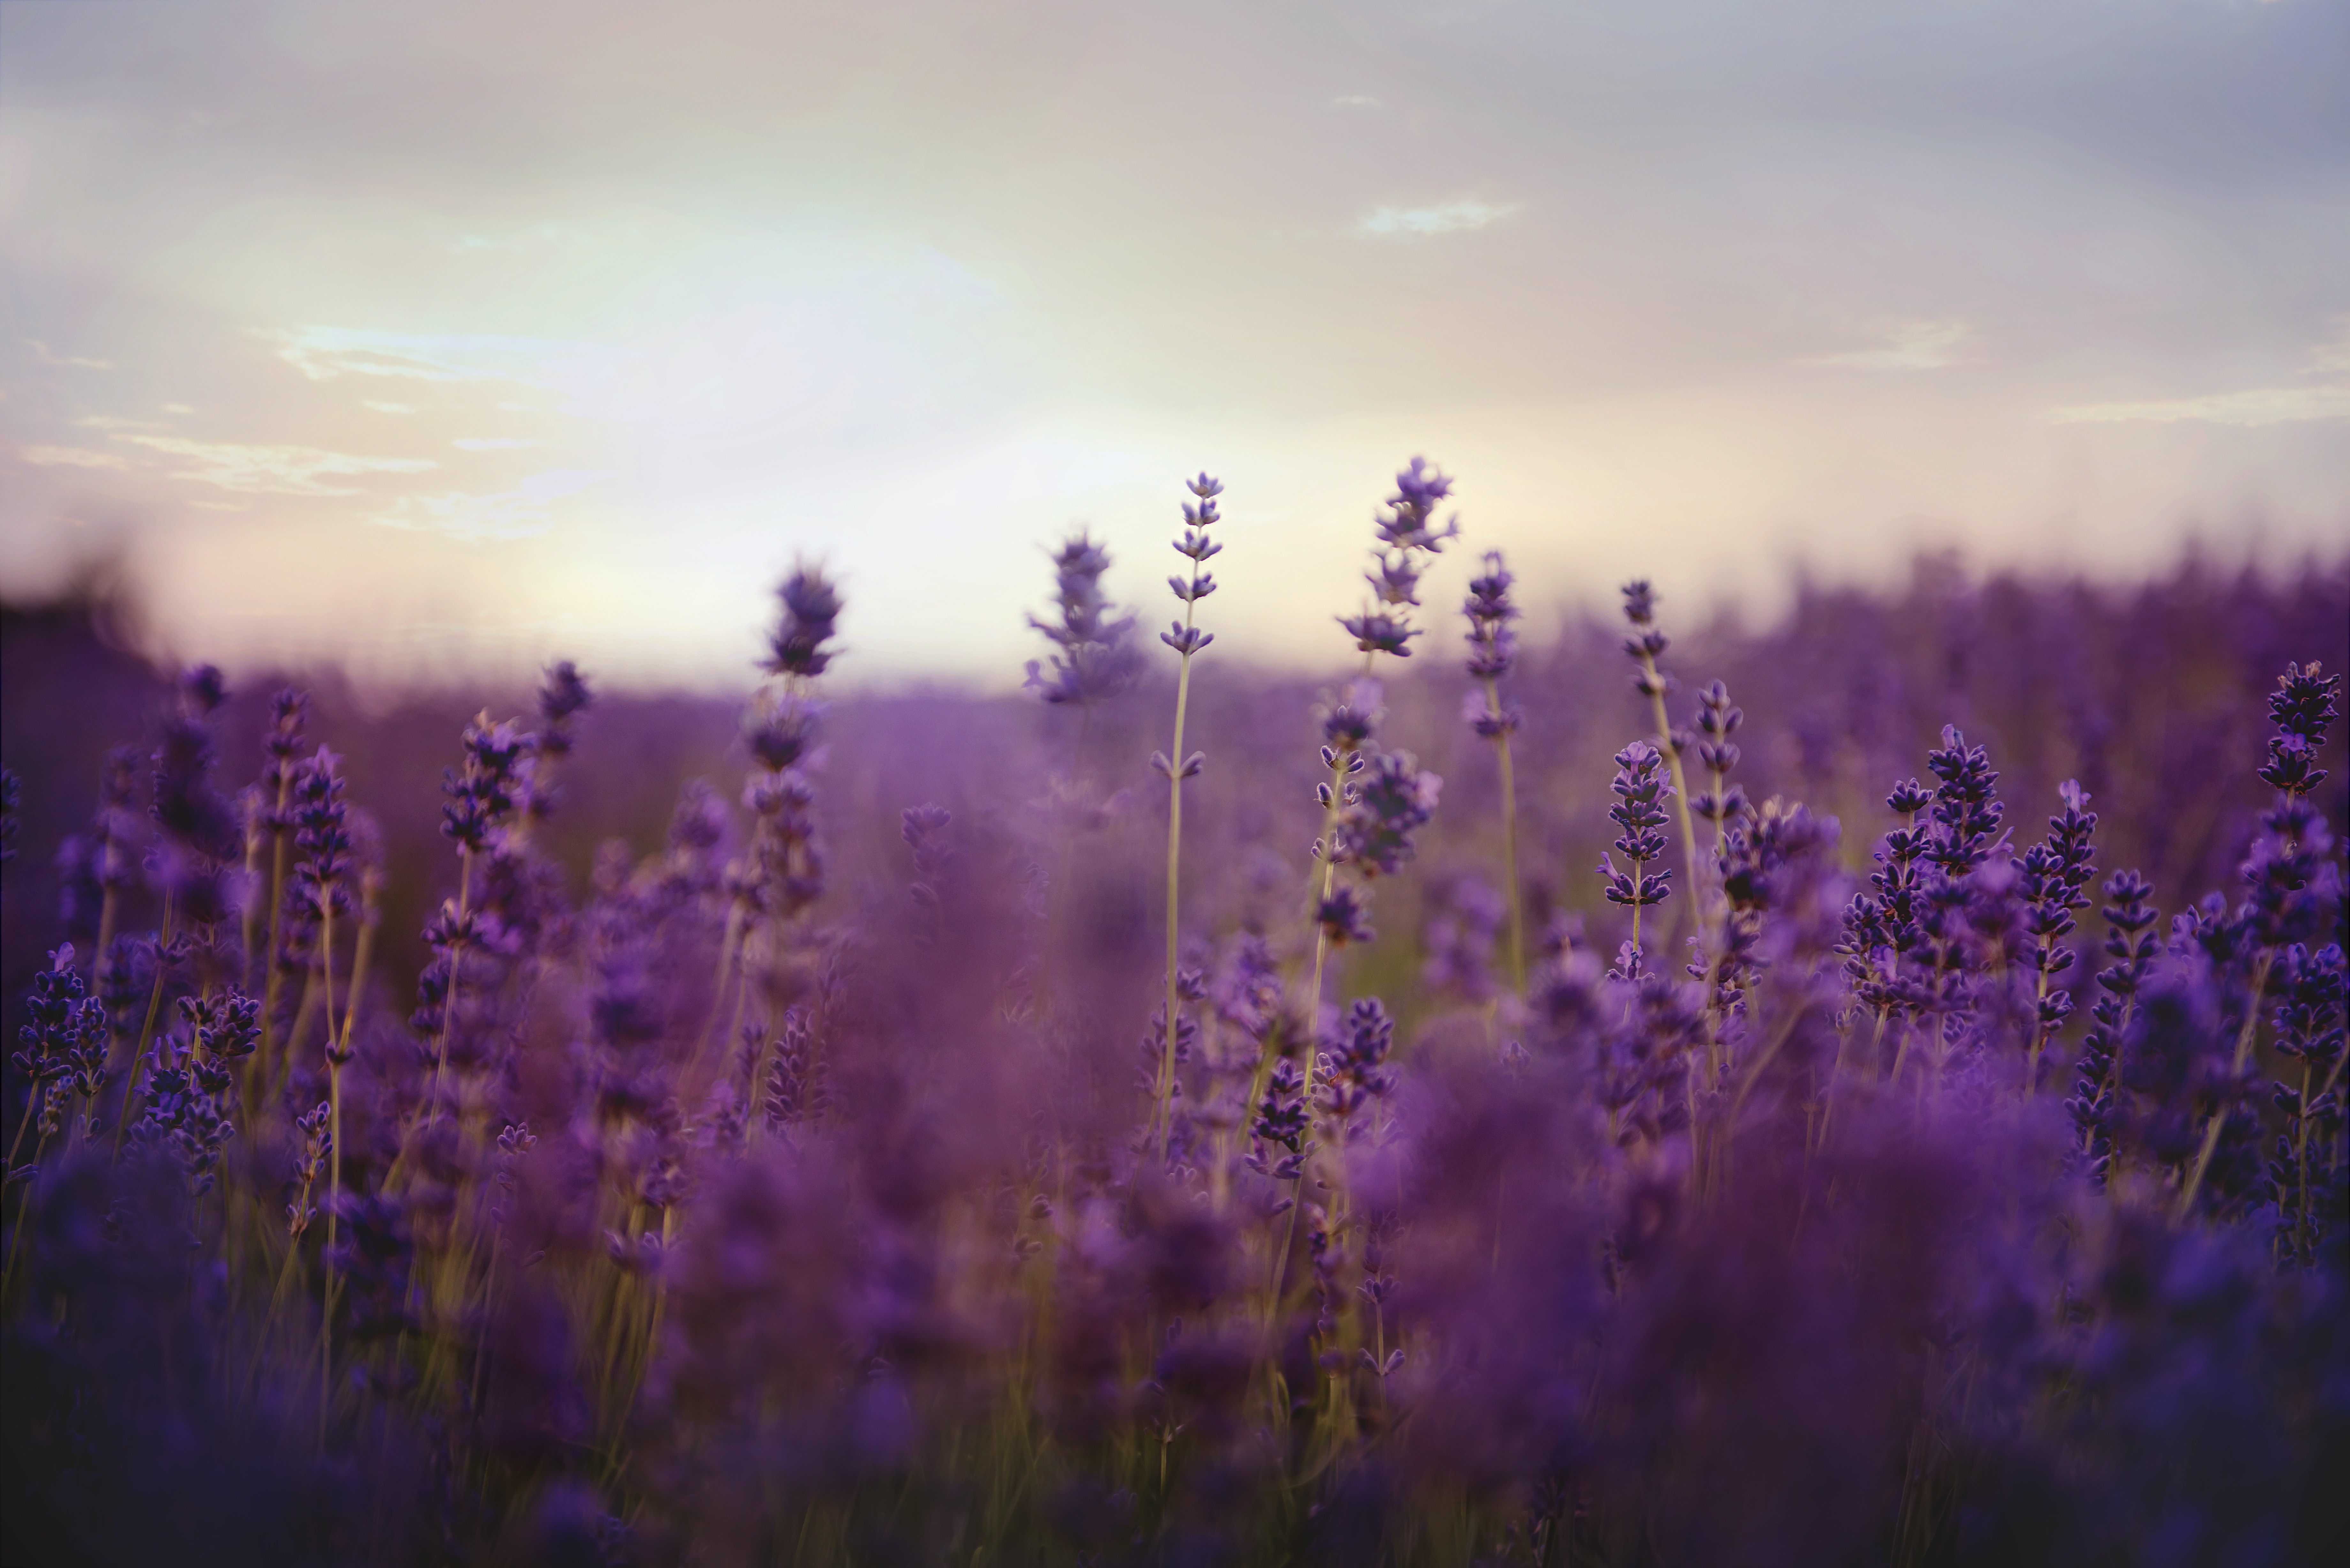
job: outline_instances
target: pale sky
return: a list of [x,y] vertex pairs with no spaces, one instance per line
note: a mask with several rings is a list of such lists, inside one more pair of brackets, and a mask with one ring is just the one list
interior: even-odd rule
[[[826,558],[847,583],[847,671],[1016,680],[1047,586],[1044,546],[1082,521],[1112,544],[1117,593],[1161,621],[1182,477],[1204,467],[1229,485],[1221,592],[1201,607],[1223,655],[1330,664],[1388,476],[1416,452],[1454,472],[1470,547],[1505,546],[1538,603],[1595,599],[1639,572],[1688,613],[1728,597],[1767,614],[1799,559],[1830,580],[1890,577],[1920,545],[2118,577],[2164,564],[2189,535],[2279,562],[2350,540],[2350,2],[2220,0],[1584,0],[1572,4],[512,3],[0,0],[0,588],[38,591],[93,551],[119,546],[171,650],[237,663],[328,655],[387,672],[509,670],[565,652],[623,680],[741,680],[792,557]],[[1449,657],[1464,558],[1449,558],[1430,605]]]

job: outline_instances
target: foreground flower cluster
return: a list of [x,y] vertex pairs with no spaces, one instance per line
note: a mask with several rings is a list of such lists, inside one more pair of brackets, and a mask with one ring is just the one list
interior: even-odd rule
[[[1516,794],[1550,713],[1521,658],[1517,580],[1498,554],[1473,566],[1451,681],[1479,774],[1473,804],[1397,743],[1389,692],[1441,660],[1426,578],[1458,534],[1446,476],[1415,459],[1378,516],[1365,601],[1341,621],[1361,665],[1314,711],[1313,794],[1262,802],[1298,853],[1239,875],[1186,843],[1185,799],[1227,764],[1185,745],[1225,649],[1204,628],[1222,484],[1194,478],[1176,547],[1172,744],[1139,767],[1120,751],[1152,686],[1090,535],[1059,547],[1048,657],[1029,671],[1051,722],[1006,814],[846,796],[823,692],[844,599],[815,566],[788,577],[731,792],[690,784],[658,846],[608,842],[577,888],[546,846],[595,694],[563,663],[524,717],[479,716],[451,740],[436,847],[387,837],[296,689],[272,697],[258,758],[222,759],[218,673],[191,670],[151,745],[115,753],[63,861],[66,934],[32,985],[6,1079],[6,1494],[11,1562],[1790,1563],[2315,1562],[2350,1542],[2338,1480],[2350,1449],[2350,1300],[2345,1300],[2343,784],[2324,768],[2341,677],[2297,661],[2275,677],[2263,753],[2233,758],[2264,801],[2228,889],[2158,888],[2105,852],[2092,792],[2003,794],[1998,757],[1954,727],[1878,788],[1890,830],[1850,844],[1832,815],[1745,787],[1756,731],[1721,680],[1684,696],[1650,586],[1626,588],[1623,653],[1574,679],[1633,683],[1592,802],[1611,836],[1599,864],[1549,865]],[[432,853],[441,896],[396,982],[384,921],[395,861]],[[1422,888],[1431,825],[1466,809],[1482,864]],[[896,871],[844,884],[831,845],[879,840],[882,812]],[[1164,864],[1138,800],[1165,786]]]

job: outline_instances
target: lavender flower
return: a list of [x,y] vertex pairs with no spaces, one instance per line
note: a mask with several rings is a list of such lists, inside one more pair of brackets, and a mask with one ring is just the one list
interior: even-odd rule
[[[1653,747],[1663,758],[1670,777],[1670,797],[1676,802],[1685,858],[1693,884],[1700,858],[1691,811],[1690,789],[1684,774],[1682,759],[1686,737],[1672,727],[1667,715],[1666,698],[1679,683],[1659,670],[1657,661],[1670,643],[1655,620],[1655,607],[1659,597],[1646,579],[1636,579],[1623,587],[1624,613],[1634,632],[1621,646],[1639,667],[1633,682],[1636,691],[1649,700],[1656,728]],[[1700,922],[1708,918],[1702,900],[1697,908]]]
[[1399,658],[1409,658],[1409,639],[1420,634],[1404,618],[1385,612],[1366,611],[1356,616],[1339,618],[1339,624],[1357,639],[1357,648],[1367,654],[1388,653]]
[[1513,579],[1498,551],[1484,556],[1484,572],[1471,582],[1462,612],[1470,624],[1468,674],[1481,685],[1469,695],[1462,711],[1477,734],[1495,744],[1503,806],[1503,856],[1509,935],[1508,955],[1513,992],[1523,994],[1526,983],[1523,905],[1519,882],[1516,805],[1511,738],[1523,722],[1522,709],[1501,699],[1498,683],[1516,662],[1516,639],[1509,625],[1521,614],[1509,597]]
[[1362,1136],[1364,1129],[1352,1119],[1373,1100],[1386,1097],[1394,1086],[1394,1073],[1385,1065],[1393,1045],[1395,1023],[1377,997],[1355,1001],[1336,1038],[1330,1043],[1321,1077],[1324,1114],[1341,1130],[1336,1137],[1341,1142]]
[[495,836],[506,826],[526,792],[534,738],[512,721],[492,722],[485,710],[467,725],[460,739],[464,753],[461,769],[444,771],[442,791],[449,800],[442,809],[442,831],[468,857],[492,849]]
[[2342,676],[2321,677],[2321,666],[2314,660],[2305,667],[2289,664],[2268,704],[2277,731],[2268,742],[2268,760],[2257,775],[2282,794],[2306,797],[2329,775],[2313,764],[2333,719],[2336,717]]
[[1215,504],[1224,486],[1202,472],[1187,485],[1196,503],[1183,504],[1184,531],[1173,548],[1192,563],[1190,579],[1170,576],[1170,587],[1185,607],[1184,618],[1160,639],[1179,654],[1179,673],[1172,739],[1169,752],[1152,753],[1151,763],[1170,783],[1165,926],[1166,958],[1164,1000],[1159,1026],[1163,1045],[1154,1092],[1154,1114],[1159,1124],[1159,1158],[1165,1162],[1173,1129],[1175,1096],[1179,1089],[1177,1060],[1181,1036],[1179,1000],[1180,886],[1183,784],[1204,768],[1205,753],[1183,750],[1192,657],[1213,639],[1193,625],[1198,603],[1214,590],[1213,577],[1205,571],[1205,562],[1222,548],[1210,540],[1207,530],[1220,519]]
[[552,776],[556,763],[570,755],[574,745],[572,721],[593,703],[594,695],[586,679],[572,661],[564,659],[547,668],[536,700],[540,722],[535,740],[536,764],[526,807],[528,818],[536,823],[554,814],[558,794]]
[[1459,535],[1458,519],[1450,519],[1440,529],[1434,522],[1436,508],[1451,495],[1453,482],[1417,455],[1396,477],[1396,493],[1388,499],[1386,514],[1375,522],[1381,544],[1397,552],[1438,553],[1445,541]]
[[1306,1103],[1307,1086],[1304,1075],[1291,1060],[1284,1056],[1273,1062],[1252,1128],[1257,1143],[1249,1159],[1251,1168],[1274,1181],[1297,1179],[1303,1172],[1309,1117]]
[[1428,566],[1420,557],[1440,554],[1445,542],[1459,535],[1458,519],[1450,519],[1440,528],[1433,523],[1436,507],[1450,495],[1452,481],[1415,456],[1407,469],[1397,474],[1397,492],[1388,499],[1385,511],[1375,522],[1378,545],[1374,549],[1374,570],[1366,576],[1379,608],[1337,618],[1367,656],[1385,652],[1402,659],[1409,657],[1409,640],[1420,633],[1409,624],[1408,609],[1419,604],[1417,587]]
[[1140,657],[1129,645],[1135,624],[1134,617],[1118,617],[1101,588],[1101,579],[1112,562],[1107,551],[1083,531],[1068,537],[1054,556],[1058,621],[1047,622],[1031,615],[1028,623],[1055,646],[1047,675],[1035,660],[1027,665],[1027,685],[1050,704],[1087,707],[1124,691],[1139,673]]
[[1414,856],[1416,832],[1433,819],[1443,780],[1435,774],[1419,769],[1412,753],[1402,752],[1370,755],[1337,819],[1333,855],[1337,863],[1354,865],[1363,876],[1394,875]]
[[[1924,971],[1909,981],[1901,997],[1906,1008],[1932,1023],[1926,1039],[1936,1077],[1945,1075],[1971,1020],[1982,952],[2002,947],[1996,930],[2006,919],[2005,882],[1986,886],[1977,876],[1990,857],[2005,807],[1993,794],[1998,777],[1982,745],[1970,747],[1956,727],[1944,726],[1941,748],[1929,753],[1929,766],[1939,782],[1927,808],[1930,823],[1919,842],[1913,828],[1909,846],[1927,867],[1908,892],[1915,946],[1924,953]],[[1891,1074],[1898,1080],[1911,1036],[1905,1029]]]
[[777,590],[784,614],[770,637],[770,655],[761,667],[773,675],[806,680],[824,674],[836,652],[825,647],[837,636],[837,623],[844,604],[838,592],[818,566],[799,563]]
[[[108,1040],[106,1012],[99,1000],[86,995],[84,983],[74,967],[75,951],[68,942],[48,953],[48,968],[37,973],[24,1003],[27,1023],[19,1029],[20,1050],[11,1055],[10,1065],[26,1083],[27,1102],[9,1147],[5,1168],[13,1172],[29,1127],[47,1096],[62,1114],[74,1092],[94,1100],[103,1078]],[[56,1129],[44,1127],[44,1143]]]
[[1374,940],[1377,934],[1368,922],[1368,909],[1366,898],[1352,888],[1342,886],[1335,888],[1320,899],[1316,909],[1315,920],[1323,938],[1331,945],[1363,944]]
[[1517,639],[1510,625],[1522,614],[1509,596],[1515,579],[1506,567],[1502,553],[1488,551],[1482,558],[1483,573],[1471,580],[1462,611],[1471,625],[1466,638],[1471,650],[1467,668],[1471,678],[1482,680],[1496,680],[1510,673],[1517,659]]
[[1677,792],[1663,781],[1664,755],[1647,743],[1636,741],[1616,754],[1617,774],[1610,789],[1618,798],[1608,813],[1621,831],[1613,846],[1631,861],[1629,872],[1618,871],[1610,857],[1604,856],[1599,867],[1607,900],[1632,909],[1631,956],[1636,969],[1639,954],[1640,910],[1663,903],[1670,896],[1670,869],[1649,873],[1647,865],[1661,857],[1666,843],[1660,830],[1668,820],[1661,805]]
[[817,759],[819,725],[824,711],[822,704],[795,693],[786,693],[747,709],[740,728],[745,746],[761,768],[777,774]]
[[1966,745],[1964,735],[1953,726],[1944,726],[1941,749],[1929,753],[1929,765],[1939,780],[1929,815],[1939,830],[1928,845],[1923,857],[1953,880],[1972,871],[1989,857],[1991,837],[2002,823],[2004,808],[1993,794],[1999,774],[1990,767],[1985,747]]
[[2092,838],[2097,815],[2086,810],[2088,796],[2076,781],[2067,780],[2058,790],[2065,809],[2050,820],[2050,834],[2043,843],[2031,846],[2014,865],[2026,910],[2025,929],[2034,941],[2026,961],[2035,973],[2034,1020],[2026,1064],[2026,1095],[2037,1092],[2039,1055],[2073,1011],[2070,993],[2054,986],[2054,979],[2073,967],[2074,954],[2064,940],[2075,929],[2071,911],[2086,907],[2090,901],[2082,890],[2095,871]]
[[2336,712],[2341,677],[2322,677],[2316,663],[2288,666],[2269,702],[2275,731],[2270,741],[2268,761],[2257,776],[2280,792],[2275,805],[2264,814],[2241,876],[2251,890],[2241,907],[2229,916],[2221,906],[2190,921],[2180,934],[2200,945],[2226,981],[2234,969],[2249,969],[2231,1062],[2214,1085],[2200,1147],[2181,1179],[2177,1211],[2181,1219],[2189,1213],[2227,1135],[2234,1129],[2240,1144],[2248,1129],[2242,1099],[2266,988],[2281,952],[2290,958],[2291,945],[2332,923],[2337,938],[2345,936],[2345,878],[2330,828],[2306,798],[2326,774],[2309,763]]
[[2102,911],[2110,930],[2104,950],[2114,961],[2099,973],[2096,983],[2101,993],[2092,1004],[2093,1025],[2083,1042],[2074,1094],[2065,1104],[2080,1139],[2079,1153],[2092,1181],[2101,1189],[2106,1184],[2115,1155],[2116,1115],[2128,1029],[2137,996],[2158,948],[2153,929],[2158,918],[2152,905],[2153,888],[2135,872],[2126,869],[2106,881],[2103,890],[2109,902]]
[[2266,1172],[2277,1215],[2276,1255],[2282,1265],[2313,1268],[2319,1264],[2328,1219],[2342,1213],[2338,1143],[2345,1121],[2340,1079],[2345,1052],[2345,978],[2350,978],[2343,946],[2338,941],[2314,951],[2298,943],[2287,950],[2278,967],[2273,1013],[2276,1053],[2300,1067],[2272,1085],[2272,1100],[2284,1117]]
[[296,848],[302,857],[293,872],[292,884],[302,902],[316,909],[347,912],[351,907],[348,879],[354,867],[355,840],[352,836],[345,782],[338,773],[340,758],[322,745],[295,774],[290,811]]
[[1730,825],[1750,807],[1742,789],[1727,784],[1727,776],[1742,758],[1742,749],[1731,740],[1743,721],[1743,711],[1731,704],[1726,685],[1717,680],[1700,691],[1700,709],[1696,721],[1698,759],[1711,775],[1711,788],[1698,793],[1690,803],[1695,816],[1715,824],[1718,847]]

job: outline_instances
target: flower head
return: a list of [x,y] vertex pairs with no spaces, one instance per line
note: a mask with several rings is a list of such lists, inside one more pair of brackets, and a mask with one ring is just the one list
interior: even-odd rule
[[1483,558],[1484,571],[1471,581],[1462,611],[1471,625],[1466,638],[1471,650],[1467,671],[1475,680],[1492,680],[1506,675],[1515,663],[1516,638],[1509,624],[1522,614],[1509,596],[1514,580],[1499,552],[1487,552]]
[[1066,538],[1054,556],[1058,620],[1048,622],[1031,614],[1028,623],[1055,645],[1048,673],[1037,661],[1028,663],[1026,684],[1050,704],[1086,704],[1112,696],[1128,687],[1140,670],[1140,656],[1128,645],[1136,623],[1132,617],[1118,617],[1101,588],[1101,579],[1112,561],[1107,552],[1083,530]]
[[1336,830],[1338,859],[1357,865],[1366,876],[1397,873],[1414,854],[1414,834],[1433,818],[1442,784],[1440,776],[1419,769],[1411,753],[1372,754],[1350,792],[1352,798],[1340,813]]
[[770,635],[771,653],[762,667],[773,674],[810,678],[823,674],[835,652],[824,646],[836,636],[836,625],[844,605],[837,587],[827,578],[821,567],[803,563],[796,566],[777,590],[784,612],[776,628]]

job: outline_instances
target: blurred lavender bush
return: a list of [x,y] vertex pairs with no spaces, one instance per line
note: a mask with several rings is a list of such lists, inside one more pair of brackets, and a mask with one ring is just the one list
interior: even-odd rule
[[563,663],[538,691],[370,708],[332,676],[228,691],[214,670],[159,675],[101,595],[5,612],[6,870],[5,1556],[12,1563],[2287,1563],[2334,1560],[2350,1539],[2350,1314],[2345,1314],[2343,649],[2350,563],[2230,577],[2193,560],[2136,589],[1965,575],[1926,558],[1901,593],[1805,590],[1785,625],[1667,633],[1669,599],[1632,584],[1623,623],[1526,632],[1522,582],[1488,553],[1456,623],[1422,598],[1451,482],[1415,459],[1379,518],[1347,682],[1322,690],[1197,655],[1217,482],[1190,482],[1171,660],[1149,663],[1087,535],[1063,545],[1029,695],[824,698],[842,593],[812,566],[788,578],[749,704],[608,693]]

